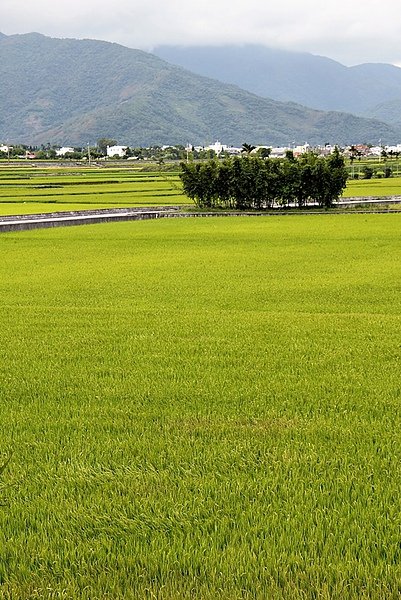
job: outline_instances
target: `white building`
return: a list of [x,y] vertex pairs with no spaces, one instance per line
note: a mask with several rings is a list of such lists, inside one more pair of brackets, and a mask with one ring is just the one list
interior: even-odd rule
[[107,156],[109,157],[113,157],[117,156],[121,158],[123,158],[125,155],[128,147],[126,146],[120,146],[117,145],[113,146],[107,146]]
[[61,147],[60,149],[56,150],[56,156],[64,156],[69,153],[73,153],[74,152],[74,148],[72,147]]
[[222,144],[217,140],[215,143],[210,145],[205,148],[208,150],[212,150],[218,155],[222,152],[226,150],[227,146]]
[[310,150],[310,147],[308,143],[306,143],[303,145],[294,146],[292,149],[294,156],[300,156],[306,153]]
[[212,149],[218,157],[222,152],[233,155],[237,154],[241,154],[241,148],[237,148],[223,144],[218,140],[213,144],[206,146],[192,146],[189,142],[185,148],[186,152],[190,152],[193,150],[197,152],[207,151]]
[[397,145],[390,146],[386,146],[386,151],[389,152],[401,152],[401,144],[397,144]]
[[239,155],[242,153],[242,149],[237,147],[230,146],[226,146],[225,149],[226,154],[233,155]]
[[271,156],[275,158],[280,158],[285,156],[286,152],[289,148],[287,147],[273,147],[271,152]]
[[373,156],[379,156],[380,158],[383,148],[382,146],[375,146],[370,148],[369,154]]

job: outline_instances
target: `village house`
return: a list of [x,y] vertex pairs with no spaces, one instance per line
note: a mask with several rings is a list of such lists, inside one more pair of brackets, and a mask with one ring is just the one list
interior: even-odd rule
[[117,157],[122,158],[125,156],[128,146],[123,146],[116,145],[112,146],[107,146],[107,157]]
[[69,153],[73,153],[74,152],[74,148],[72,147],[61,147],[60,149],[56,150],[56,156],[64,156]]

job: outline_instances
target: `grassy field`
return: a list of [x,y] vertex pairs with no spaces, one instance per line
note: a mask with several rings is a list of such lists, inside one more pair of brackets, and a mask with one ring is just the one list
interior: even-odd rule
[[169,220],[110,224],[0,235],[0,327],[0,435],[3,459],[12,451],[11,461],[0,477],[1,508],[0,597],[9,600],[52,598],[95,600],[114,599],[289,600],[308,599],[368,600],[399,599],[401,592],[401,432],[400,338],[401,322],[401,215],[327,215],[257,218]]

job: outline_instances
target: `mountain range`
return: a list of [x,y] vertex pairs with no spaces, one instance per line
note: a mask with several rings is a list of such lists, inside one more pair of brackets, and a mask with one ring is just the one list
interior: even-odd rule
[[292,101],[320,110],[332,110],[348,112],[365,117],[378,118],[390,124],[401,123],[401,68],[389,64],[371,63],[348,67],[328,58],[307,53],[293,52],[270,48],[260,45],[244,45],[246,46],[201,47],[160,46],[154,50],[155,54],[167,61],[181,66],[193,72],[239,86],[260,96],[282,101]]
[[20,35],[0,35],[0,142],[81,145],[94,142],[101,137],[111,137],[129,146],[148,146],[154,144],[204,144],[219,139],[228,144],[237,145],[247,142],[255,144],[278,145],[293,143],[339,143],[376,142],[393,143],[401,139],[401,126],[341,112],[317,110],[297,103],[272,99],[241,88],[237,85],[201,75],[170,63],[153,54],[102,41],[49,38],[37,33]]

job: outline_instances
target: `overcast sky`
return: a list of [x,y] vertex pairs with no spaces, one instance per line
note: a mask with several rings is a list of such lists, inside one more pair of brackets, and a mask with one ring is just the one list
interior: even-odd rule
[[401,65],[401,0],[289,0],[273,2],[265,0],[127,0],[0,0],[0,31],[8,35],[35,31],[55,37],[93,38],[116,42],[130,47],[151,50],[156,46],[164,44],[183,45],[215,45],[257,43],[276,48],[305,51],[330,57],[348,65],[370,62],[386,62]]

